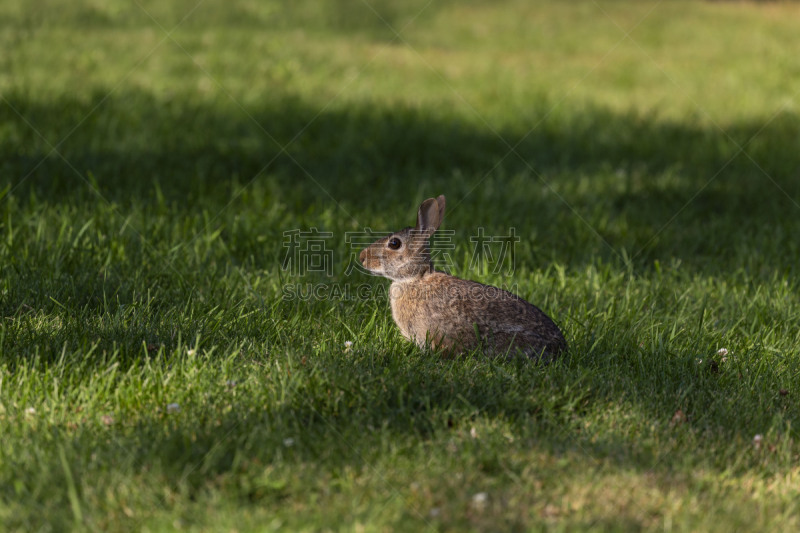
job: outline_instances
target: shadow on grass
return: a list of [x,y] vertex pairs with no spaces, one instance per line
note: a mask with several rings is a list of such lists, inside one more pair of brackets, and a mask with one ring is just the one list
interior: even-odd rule
[[[238,506],[275,506],[328,494],[331,489],[347,491],[356,482],[360,490],[379,488],[402,494],[414,480],[435,491],[469,497],[479,488],[470,484],[490,480],[495,490],[534,491],[537,479],[547,483],[588,470],[602,479],[604,466],[643,473],[655,486],[675,490],[675,478],[695,467],[705,473],[724,472],[726,479],[757,470],[759,476],[783,473],[796,462],[793,450],[766,433],[765,443],[778,443],[777,452],[742,454],[740,448],[751,449],[752,428],[768,428],[782,410],[785,420],[800,421],[795,401],[780,397],[770,410],[760,395],[729,399],[737,377],[733,368],[714,375],[657,358],[647,375],[637,376],[635,360],[566,360],[553,365],[513,364],[493,365],[469,361],[441,362],[416,352],[380,355],[358,352],[344,358],[330,354],[308,364],[305,357],[289,354],[276,368],[232,388],[222,382],[222,373],[202,382],[181,401],[181,411],[166,413],[166,406],[128,406],[134,411],[110,422],[101,422],[102,412],[84,412],[82,426],[68,430],[58,423],[48,426],[49,440],[40,444],[35,457],[27,458],[5,472],[26,483],[0,483],[0,495],[8,499],[41,502],[48,512],[69,515],[70,501],[64,485],[77,486],[79,497],[99,500],[99,507],[117,506],[115,495],[133,485],[143,492],[147,509],[170,510],[175,503],[166,493],[199,503],[218,495]],[[694,388],[697,404],[686,408],[692,419],[674,426],[670,418],[681,394]],[[541,459],[531,479],[530,460]],[[768,371],[758,378],[762,383],[773,378]],[[473,426],[479,427],[477,439],[470,434]],[[64,474],[66,461],[72,466],[67,478]],[[731,443],[740,447],[731,457]],[[619,414],[631,409],[630,419]],[[24,518],[36,523],[38,515]]]
[[[725,125],[730,138],[713,127],[701,127],[589,108],[576,113],[548,115],[549,102],[533,102],[516,124],[496,134],[440,110],[363,108],[320,110],[293,99],[250,110],[251,117],[236,108],[157,100],[146,94],[132,93],[82,100],[31,101],[18,94],[6,97],[14,108],[0,106],[0,122],[7,125],[0,142],[2,174],[14,197],[50,205],[88,206],[108,200],[124,211],[130,206],[156,207],[162,201],[177,216],[204,208],[223,209],[242,187],[264,180],[289,208],[303,213],[337,201],[350,214],[394,212],[405,221],[419,198],[442,192],[449,194],[453,226],[514,225],[552,245],[552,258],[574,268],[614,255],[599,239],[603,239],[615,249],[644,250],[637,259],[640,268],[676,255],[699,274],[742,268],[730,254],[760,256],[770,275],[796,273],[799,183],[793,179],[800,167],[799,117],[790,113],[757,122]],[[408,381],[431,394],[408,398],[443,407],[462,397],[474,402],[480,412],[503,417],[528,416],[538,408],[535,404],[513,404],[502,390],[477,390],[478,382],[464,383],[421,374]],[[624,390],[661,419],[680,405],[675,401],[685,388],[685,370],[664,359],[657,372]],[[84,319],[105,295],[105,286],[87,265],[76,264],[61,276],[103,289],[88,292],[83,284],[73,290]],[[621,366],[598,370],[592,390],[602,390],[602,402],[616,394],[611,372],[630,366],[620,381],[636,373],[635,362],[618,361]],[[717,405],[724,410],[710,417],[709,427],[752,428],[734,409],[707,398],[700,405]],[[398,430],[429,431],[410,413],[400,418]],[[299,406],[298,417],[320,425],[328,416],[323,408],[321,418]],[[126,280],[132,287],[153,282],[146,270],[137,270],[140,279]],[[32,329],[30,346],[52,339]],[[562,384],[574,383],[583,370],[571,368]],[[699,377],[707,394],[725,393],[713,384]],[[609,346],[609,352],[635,357],[636,347],[624,350]],[[167,288],[175,282],[169,271],[159,271]],[[46,143],[17,115],[17,110],[46,138]],[[229,301],[234,289],[207,290],[223,292],[218,301]],[[370,404],[370,409],[394,408],[386,401]],[[79,299],[89,293],[99,295],[90,303]],[[122,317],[120,322],[123,334],[131,325]],[[57,144],[60,155],[51,154],[49,143]],[[756,401],[762,402],[770,393],[762,390]],[[14,312],[21,303],[11,301],[9,309]],[[143,339],[136,336],[130,343],[141,346]],[[200,287],[214,285],[202,277]],[[578,237],[564,236],[571,231],[583,233]],[[173,332],[182,326],[162,326]]]
[[[644,472],[671,485],[675,459],[670,454],[694,445],[721,450],[717,464],[703,452],[677,461],[735,476],[754,467],[762,474],[794,464],[771,453],[769,465],[756,453],[751,463],[739,456],[733,465],[724,453],[727,441],[750,447],[751,427],[768,423],[772,415],[765,413],[752,420],[731,403],[711,402],[704,405],[714,422],[695,420],[672,428],[669,409],[652,408],[652,420],[631,419],[629,428],[607,427],[607,433],[595,433],[586,412],[634,404],[628,396],[638,395],[640,402],[658,401],[677,392],[668,388],[688,377],[673,365],[662,365],[671,375],[643,380],[635,385],[610,382],[602,372],[586,373],[584,363],[551,366],[515,365],[440,364],[414,354],[397,354],[380,357],[358,354],[347,360],[332,358],[307,366],[295,358],[283,362],[293,373],[281,402],[270,402],[258,388],[217,390],[222,384],[211,384],[208,394],[183,401],[180,413],[152,412],[110,424],[77,430],[66,448],[79,487],[101,474],[97,491],[119,479],[128,479],[200,500],[216,489],[243,505],[271,505],[317,491],[324,492],[344,472],[402,492],[415,475],[403,461],[420,462],[432,471],[419,474],[422,482],[437,490],[436,473],[466,473],[465,480],[484,476],[498,480],[498,486],[524,490],[533,480],[518,478],[527,472],[524,457],[565,457],[570,465],[544,460],[537,475],[544,479],[601,464]],[[49,487],[64,487],[63,469],[57,452],[39,458],[32,472],[19,472],[23,479],[46,480]],[[711,381],[700,375],[693,379],[710,397],[726,395],[724,374]],[[68,508],[65,491],[59,489],[47,504]],[[469,435],[474,424],[480,428],[478,439]],[[481,426],[485,421],[499,421],[500,426]],[[515,439],[508,441],[504,428],[509,428]],[[99,413],[85,413],[90,420],[99,418]],[[38,497],[49,491],[40,486]]]
[[319,110],[296,100],[282,100],[247,110],[166,100],[135,92],[103,98],[33,102],[17,94],[6,97],[15,110],[1,105],[0,116],[7,129],[0,139],[2,174],[14,195],[24,198],[32,191],[43,201],[56,204],[76,201],[151,205],[160,194],[172,209],[190,211],[200,206],[223,207],[251,184],[266,181],[287,205],[299,213],[326,205],[340,205],[339,214],[361,227],[371,225],[371,214],[390,211],[409,219],[416,199],[443,192],[449,195],[451,227],[514,225],[552,249],[552,258],[568,264],[583,264],[623,249],[636,255],[641,265],[674,256],[702,271],[709,258],[732,252],[769,254],[775,272],[795,271],[798,249],[793,235],[800,210],[800,185],[795,178],[800,167],[800,116],[788,113],[751,122],[724,125],[725,133],[712,126],[686,125],[645,116],[621,115],[599,108],[549,114],[550,102],[533,102],[515,124],[496,133],[443,111],[429,109],[358,107]]

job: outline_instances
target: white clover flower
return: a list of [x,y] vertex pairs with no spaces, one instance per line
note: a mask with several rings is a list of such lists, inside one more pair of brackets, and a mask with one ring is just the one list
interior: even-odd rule
[[180,407],[178,403],[171,403],[167,405],[167,413],[175,413],[180,411]]
[[763,436],[760,434],[756,434],[753,438],[753,444],[756,449],[760,449],[761,446],[763,441]]
[[473,505],[478,508],[481,508],[485,506],[488,500],[488,492],[480,492],[473,495],[472,500]]
[[289,447],[293,446],[295,442],[293,438],[289,437],[283,440],[283,444],[285,447]]
[[36,409],[33,407],[28,407],[25,411],[25,413],[29,415],[33,415],[36,414]]

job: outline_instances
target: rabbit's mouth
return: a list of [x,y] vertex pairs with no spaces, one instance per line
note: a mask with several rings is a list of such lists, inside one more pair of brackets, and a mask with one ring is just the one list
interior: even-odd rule
[[364,265],[365,269],[366,269],[368,274],[375,276],[382,277],[387,277],[385,271],[381,268],[376,268]]
[[381,262],[381,261],[375,259],[368,249],[363,249],[359,256],[359,260],[362,266],[367,270],[369,274],[377,276],[385,276],[385,271]]

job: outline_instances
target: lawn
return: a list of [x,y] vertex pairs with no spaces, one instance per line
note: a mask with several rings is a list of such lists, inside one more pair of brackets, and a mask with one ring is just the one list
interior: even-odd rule
[[[667,1],[279,1],[7,0],[0,4],[0,531],[502,531],[555,530],[786,531],[800,529],[800,45],[798,3]],[[570,353],[552,364],[467,357],[446,360],[404,341],[389,315],[385,279],[365,275],[352,261],[374,233],[411,226],[421,200],[443,193],[449,199],[437,264],[460,276],[510,288],[552,315],[570,343]],[[489,236],[491,254],[476,254],[477,235]],[[519,239],[505,255],[496,246],[513,231]]]

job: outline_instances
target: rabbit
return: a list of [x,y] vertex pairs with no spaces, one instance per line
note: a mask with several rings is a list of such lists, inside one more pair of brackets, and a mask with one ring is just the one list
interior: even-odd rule
[[422,348],[430,348],[448,355],[461,354],[480,347],[485,354],[510,357],[521,353],[530,358],[552,359],[568,349],[565,338],[554,321],[538,308],[521,298],[503,289],[456,277],[435,269],[430,254],[428,241],[443,221],[445,210],[445,195],[425,200],[419,207],[416,228],[409,227],[377,240],[360,252],[359,261],[371,274],[383,276],[392,280],[389,293],[392,316],[402,335]]

